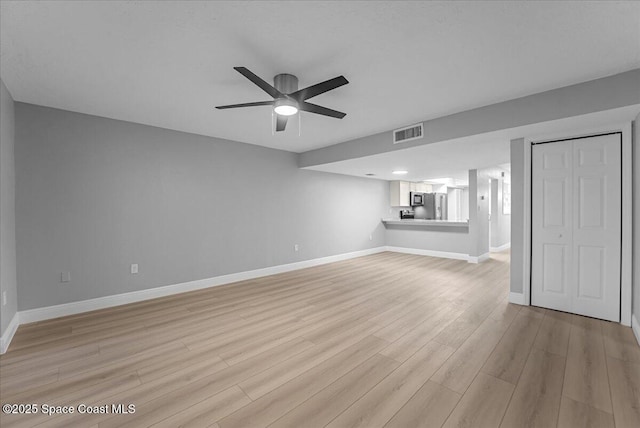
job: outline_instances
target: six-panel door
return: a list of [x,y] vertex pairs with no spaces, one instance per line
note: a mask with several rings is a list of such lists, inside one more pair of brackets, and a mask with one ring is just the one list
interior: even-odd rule
[[619,134],[613,134],[533,145],[532,151],[532,225],[531,304],[535,305],[613,321],[620,321],[621,184],[621,138]]

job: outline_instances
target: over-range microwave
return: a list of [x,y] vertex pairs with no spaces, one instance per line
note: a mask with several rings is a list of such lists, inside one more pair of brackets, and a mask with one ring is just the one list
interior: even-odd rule
[[424,205],[424,194],[422,193],[414,192],[410,192],[410,202],[411,206],[420,206]]

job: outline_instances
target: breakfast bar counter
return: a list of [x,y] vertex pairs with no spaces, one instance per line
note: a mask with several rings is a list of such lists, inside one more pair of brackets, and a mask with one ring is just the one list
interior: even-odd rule
[[468,222],[441,220],[412,219],[411,219],[386,218],[388,219],[382,219],[382,222],[386,225],[400,226],[417,227],[434,227],[457,228],[463,228],[468,230],[469,225]]

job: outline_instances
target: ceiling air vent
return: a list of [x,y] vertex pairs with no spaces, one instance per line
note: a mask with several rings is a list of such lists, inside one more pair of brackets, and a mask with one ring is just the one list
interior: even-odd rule
[[423,125],[422,123],[414,125],[396,130],[393,131],[393,144],[403,143],[409,141],[417,139],[423,138]]

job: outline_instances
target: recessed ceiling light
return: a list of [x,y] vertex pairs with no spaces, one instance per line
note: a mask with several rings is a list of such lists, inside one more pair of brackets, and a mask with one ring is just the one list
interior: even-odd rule
[[391,172],[394,174],[399,175],[403,175],[408,173],[408,171],[404,170],[395,170]]

